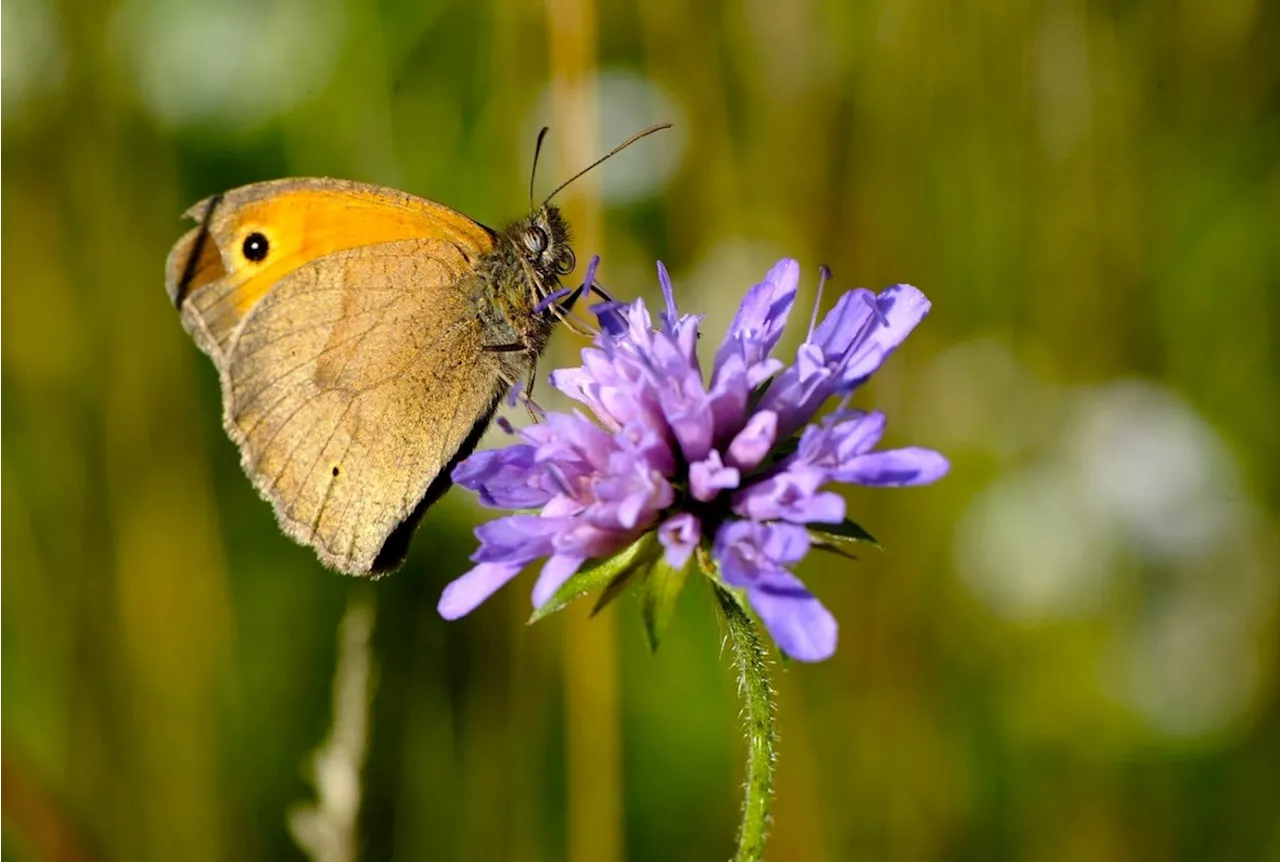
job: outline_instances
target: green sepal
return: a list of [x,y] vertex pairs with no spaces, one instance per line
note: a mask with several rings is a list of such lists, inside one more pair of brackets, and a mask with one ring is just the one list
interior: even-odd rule
[[591,617],[596,615],[620,596],[635,583],[646,577],[651,559],[646,560],[628,568],[609,581],[601,592],[591,612]]
[[842,544],[859,543],[869,544],[881,550],[879,542],[868,532],[858,524],[846,518],[841,524],[808,524],[807,528],[811,537],[818,546],[834,546]]
[[528,620],[529,625],[561,609],[572,601],[587,592],[600,587],[607,588],[617,581],[626,582],[634,574],[650,563],[654,557],[657,544],[656,536],[650,530],[631,545],[611,557],[590,562],[568,579],[544,604],[537,608]]
[[661,638],[675,612],[679,596],[687,580],[688,564],[678,569],[672,567],[664,557],[658,557],[639,585],[642,614],[645,630],[651,651],[657,651]]
[[856,561],[860,559],[858,556],[847,551],[842,547],[811,536],[811,546],[813,550],[824,552],[836,555],[848,560]]

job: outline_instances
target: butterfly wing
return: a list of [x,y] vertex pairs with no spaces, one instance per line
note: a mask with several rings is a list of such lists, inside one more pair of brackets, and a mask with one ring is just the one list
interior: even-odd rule
[[466,290],[475,277],[458,271],[446,245],[434,240],[408,240],[339,252],[304,266],[277,284],[250,314],[233,343],[223,377],[226,428],[241,448],[243,466],[263,496],[271,501],[284,532],[315,548],[324,564],[353,574],[381,570],[398,563],[403,541],[386,548],[396,529],[448,487],[448,467],[475,444],[504,388],[495,359],[480,349],[482,332]]
[[[168,257],[166,287],[186,326],[201,348],[220,364],[225,358],[228,341],[259,300],[280,280],[303,265],[332,252],[406,239],[428,238],[451,244],[468,261],[494,250],[494,234],[487,228],[444,205],[388,188],[325,178],[296,178],[248,185],[207,199],[191,207],[185,215],[201,223],[178,241]],[[245,256],[245,241],[256,233],[266,242],[267,254],[259,261]]]
[[[356,575],[380,571],[398,564],[417,516],[447,488],[450,466],[474,446],[505,387],[495,355],[482,350],[483,330],[471,299],[478,287],[473,260],[491,247],[491,234],[466,218],[422,199],[409,199],[418,211],[388,204],[370,208],[363,196],[352,202],[344,187],[336,199],[310,200],[299,216],[295,199],[279,213],[253,205],[263,201],[281,205],[280,194],[220,201],[198,229],[181,241],[170,258],[170,292],[181,304],[184,322],[221,371],[225,428],[240,448],[244,470],[273,508],[284,532],[313,548],[326,565]],[[266,234],[271,252],[259,263],[237,259],[243,238],[256,231]],[[198,246],[202,230],[217,255]]]

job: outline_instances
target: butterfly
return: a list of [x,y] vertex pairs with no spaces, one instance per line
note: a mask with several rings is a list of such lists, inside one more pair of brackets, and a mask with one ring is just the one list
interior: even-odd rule
[[451,468],[473,451],[505,393],[531,377],[556,323],[589,284],[570,292],[559,283],[576,266],[568,224],[550,200],[570,182],[663,124],[637,134],[557,188],[526,217],[495,231],[444,205],[394,189],[336,179],[294,178],[251,184],[204,199],[185,213],[200,224],[178,240],[167,258],[165,286],[185,328],[213,362],[220,376],[225,430],[240,450],[241,465],[289,537],[314,549],[322,564],[346,573],[365,575],[391,571],[403,561],[414,529],[426,510],[449,488]]

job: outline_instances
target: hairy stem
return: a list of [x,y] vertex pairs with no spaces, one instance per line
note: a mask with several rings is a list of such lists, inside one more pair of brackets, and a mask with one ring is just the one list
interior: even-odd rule
[[748,752],[742,820],[739,830],[735,862],[756,862],[763,859],[773,797],[773,775],[776,738],[774,720],[773,692],[769,679],[765,648],[760,641],[755,624],[732,594],[716,583],[713,588],[728,631],[728,640],[732,649],[734,666],[738,674],[738,690],[743,703],[743,720]]

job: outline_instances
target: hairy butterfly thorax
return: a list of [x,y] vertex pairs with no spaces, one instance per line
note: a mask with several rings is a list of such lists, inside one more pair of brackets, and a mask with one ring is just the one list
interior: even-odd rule
[[525,218],[511,224],[498,234],[494,250],[476,265],[481,282],[477,311],[488,323],[493,334],[504,333],[485,348],[508,356],[504,363],[517,379],[527,374],[546,345],[557,317],[554,305],[543,301],[561,289],[561,279],[575,268],[575,255],[571,248],[569,228],[557,207],[546,204]]

